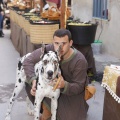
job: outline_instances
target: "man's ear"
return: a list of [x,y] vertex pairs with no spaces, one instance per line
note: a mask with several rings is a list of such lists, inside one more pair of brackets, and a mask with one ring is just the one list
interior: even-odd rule
[[73,44],[73,40],[70,40],[70,46],[74,45]]

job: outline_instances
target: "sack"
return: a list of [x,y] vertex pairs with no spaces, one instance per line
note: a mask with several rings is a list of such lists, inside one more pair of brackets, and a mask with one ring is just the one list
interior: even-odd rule
[[96,91],[96,88],[93,86],[86,86],[85,91],[85,99],[86,101],[91,98],[92,98]]

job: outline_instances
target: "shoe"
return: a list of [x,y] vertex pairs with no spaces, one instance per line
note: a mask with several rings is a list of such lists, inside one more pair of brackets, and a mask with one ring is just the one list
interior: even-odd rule
[[2,35],[0,35],[0,37],[5,37]]
[[2,32],[1,30],[0,32],[0,37],[4,37],[3,33]]
[[2,30],[2,35],[4,35],[3,31]]

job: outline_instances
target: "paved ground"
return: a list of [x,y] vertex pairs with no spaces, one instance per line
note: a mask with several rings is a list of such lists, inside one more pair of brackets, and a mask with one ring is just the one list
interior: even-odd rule
[[[11,42],[10,37],[10,30],[4,30],[5,36],[4,38],[0,38],[0,78],[1,76],[0,83],[0,120],[4,120],[8,102],[14,87],[16,72],[16,67],[19,56],[18,52],[15,50]],[[103,107],[104,99],[104,89],[101,87],[99,82],[93,82],[92,85],[93,83],[96,87],[97,91],[94,97],[88,101],[87,101],[89,105],[88,117],[87,120],[102,120]],[[26,106],[25,98],[26,100],[26,94],[24,90],[23,90],[19,96],[13,108],[12,116],[12,120],[33,120],[33,116],[29,116],[27,113]],[[113,57],[109,55],[99,54],[100,55],[95,55],[95,58],[97,71],[102,71],[104,70],[104,66],[108,65],[112,63],[115,64],[119,64],[120,62],[120,60],[117,58]]]

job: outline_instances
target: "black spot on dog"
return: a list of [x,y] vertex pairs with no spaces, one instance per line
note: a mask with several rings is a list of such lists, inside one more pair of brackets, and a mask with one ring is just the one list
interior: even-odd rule
[[15,92],[13,96],[17,95],[15,94]]
[[22,82],[20,78],[18,81],[20,84]]
[[18,64],[18,70],[20,70],[22,65],[21,61],[19,61]]
[[41,85],[39,82],[38,85]]
[[41,69],[41,73],[44,73],[44,68],[42,67]]
[[52,98],[54,99],[54,95]]
[[47,56],[49,57],[50,56],[48,52]]
[[57,65],[55,65],[55,72],[57,69]]
[[38,73],[38,69],[36,69],[36,73]]
[[14,86],[17,87],[19,86]]

